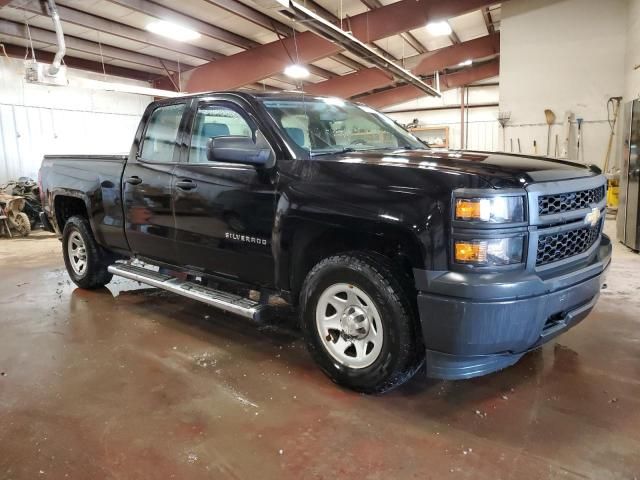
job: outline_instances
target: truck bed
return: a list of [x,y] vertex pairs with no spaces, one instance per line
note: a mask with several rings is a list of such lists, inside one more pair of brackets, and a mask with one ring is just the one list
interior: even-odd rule
[[46,155],[43,160],[40,172],[42,193],[45,197],[44,208],[47,215],[51,216],[57,197],[72,197],[82,200],[86,206],[96,239],[99,244],[113,248],[127,250],[128,246],[125,236],[121,189],[123,171],[128,155],[121,154],[117,155]]

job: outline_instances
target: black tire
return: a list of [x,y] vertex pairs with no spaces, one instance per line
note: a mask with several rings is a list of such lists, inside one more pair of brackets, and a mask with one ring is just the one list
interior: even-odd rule
[[[112,275],[107,269],[110,263],[109,257],[96,242],[92,233],[89,223],[85,218],[78,216],[73,216],[66,221],[64,228],[62,238],[63,253],[66,269],[72,281],[78,286],[85,289],[94,289],[102,287],[109,283],[112,279]],[[78,233],[84,243],[86,254],[86,266],[81,273],[76,272],[72,266],[68,247],[69,239],[74,233]]]
[[13,219],[13,224],[14,222],[16,232],[21,236],[26,237],[31,233],[31,224],[29,218],[26,214],[22,212],[18,212]]
[[[414,304],[410,299],[410,287],[405,276],[398,270],[388,258],[377,254],[360,252],[350,252],[326,258],[313,267],[304,281],[300,296],[301,323],[307,346],[312,356],[328,377],[338,384],[362,393],[384,393],[408,381],[418,370],[424,361],[424,350],[420,329],[416,320]],[[316,310],[320,297],[330,287],[341,282],[355,286],[370,297],[379,313],[384,335],[381,350],[374,362],[363,368],[351,368],[337,360],[329,352],[316,325]]]

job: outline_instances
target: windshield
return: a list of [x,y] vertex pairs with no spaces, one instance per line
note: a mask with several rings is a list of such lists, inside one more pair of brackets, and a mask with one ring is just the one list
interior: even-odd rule
[[262,103],[292,143],[312,156],[344,152],[383,149],[424,149],[426,145],[396,124],[393,120],[366,106],[353,104],[336,98],[311,97],[298,99],[263,99]]

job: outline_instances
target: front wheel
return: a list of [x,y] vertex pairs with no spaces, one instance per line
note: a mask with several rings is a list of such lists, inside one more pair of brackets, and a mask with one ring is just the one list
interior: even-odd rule
[[388,259],[379,255],[354,252],[324,259],[313,268],[305,280],[301,294],[301,322],[309,351],[321,368],[334,382],[360,392],[379,393],[390,390],[409,380],[424,360],[420,331],[414,318],[409,289],[403,277]]
[[108,259],[94,238],[87,220],[79,216],[74,216],[68,219],[64,227],[62,239],[64,261],[69,275],[73,282],[81,288],[94,289],[104,286],[111,281],[112,275],[107,269],[109,264]]

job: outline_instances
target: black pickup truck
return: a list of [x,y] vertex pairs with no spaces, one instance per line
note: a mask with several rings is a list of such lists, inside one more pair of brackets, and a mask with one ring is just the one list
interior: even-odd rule
[[[333,381],[362,392],[383,392],[406,381],[425,363],[428,376],[445,379],[471,378],[511,366],[526,353],[580,322],[595,305],[611,255],[611,240],[602,233],[607,182],[597,169],[564,161],[497,153],[433,150],[385,116],[364,105],[297,93],[267,94],[226,92],[195,95],[151,103],[144,114],[128,156],[45,156],[40,173],[44,225],[61,236],[65,263],[71,279],[81,288],[101,288],[116,274],[214,305],[229,312],[259,320],[272,308],[268,297],[279,296],[299,312],[300,325],[313,358]],[[241,292],[260,291],[259,299]]]

